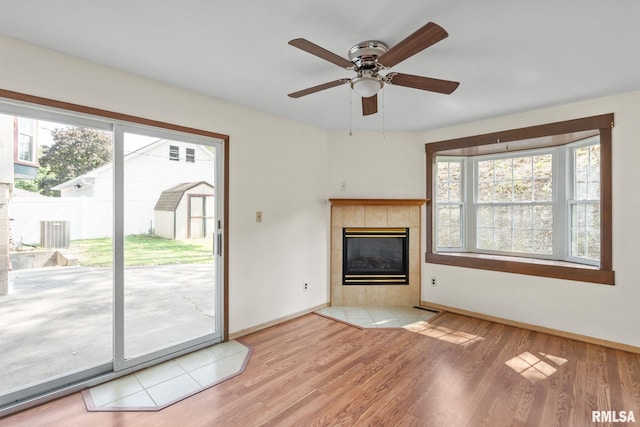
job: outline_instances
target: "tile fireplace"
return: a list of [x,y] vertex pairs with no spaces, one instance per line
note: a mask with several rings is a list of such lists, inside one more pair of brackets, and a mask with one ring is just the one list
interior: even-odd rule
[[[331,281],[330,302],[331,306],[354,306],[371,307],[414,306],[419,304],[421,281],[421,228],[422,206],[426,203],[426,199],[330,199],[331,207]],[[388,237],[387,232],[391,235],[397,232],[396,236]],[[357,277],[364,273],[369,277]]]

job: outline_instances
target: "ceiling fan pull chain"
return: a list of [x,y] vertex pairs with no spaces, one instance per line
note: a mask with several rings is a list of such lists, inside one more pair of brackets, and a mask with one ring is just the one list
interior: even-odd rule
[[350,87],[348,91],[349,93],[349,136],[352,136],[352,91]]
[[385,89],[383,85],[381,92],[382,98],[382,129],[383,139],[386,139],[385,126]]

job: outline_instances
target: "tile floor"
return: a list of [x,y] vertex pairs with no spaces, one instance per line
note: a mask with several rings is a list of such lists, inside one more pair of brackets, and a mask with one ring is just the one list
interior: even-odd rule
[[364,328],[389,328],[404,327],[418,322],[425,321],[438,314],[437,312],[428,310],[411,307],[365,307],[343,306],[333,306],[320,309],[316,313],[355,325]]
[[237,341],[229,341],[196,351],[94,387],[84,390],[82,394],[88,411],[120,411],[124,410],[151,411],[159,410],[187,397],[243,372],[250,355],[250,349]]

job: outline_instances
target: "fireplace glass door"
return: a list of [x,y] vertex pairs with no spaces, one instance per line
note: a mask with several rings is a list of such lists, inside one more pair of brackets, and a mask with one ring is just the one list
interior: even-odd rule
[[409,232],[408,228],[343,228],[343,284],[348,285],[397,284],[408,284],[408,256]]

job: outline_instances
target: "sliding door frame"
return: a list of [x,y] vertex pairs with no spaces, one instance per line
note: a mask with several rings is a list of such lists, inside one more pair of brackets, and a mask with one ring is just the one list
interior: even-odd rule
[[[17,105],[24,103],[24,108],[47,107],[42,109],[42,115],[77,117],[80,123],[85,117],[88,122],[94,121],[112,124],[114,137],[114,170],[123,171],[124,149],[121,138],[119,143],[115,134],[126,129],[152,128],[191,136],[209,138],[217,141],[221,146],[220,152],[223,171],[217,184],[216,198],[222,203],[221,216],[216,226],[216,263],[221,257],[222,262],[215,267],[221,269],[222,286],[216,286],[216,296],[221,301],[222,313],[221,319],[222,327],[220,332],[222,341],[228,341],[228,319],[229,239],[228,235],[229,203],[229,136],[218,133],[106,110],[45,98],[8,90],[0,89],[0,98],[9,101],[17,101]],[[73,392],[90,384],[95,384],[98,376],[100,382],[122,375],[136,369],[158,363],[173,356],[155,352],[136,360],[136,363],[116,363],[117,348],[113,347],[114,358],[112,363],[94,367],[80,372],[74,372],[61,378],[54,378],[34,388],[21,389],[11,394],[11,400],[15,402],[15,406],[7,407],[10,412],[23,404],[28,406]],[[118,281],[123,284],[124,266],[123,251],[124,237],[122,232],[115,232],[113,236],[115,248],[120,247],[119,255],[114,253],[114,298],[122,298],[122,286],[118,292]],[[123,204],[117,200],[122,197],[124,186],[123,176],[114,173],[114,211],[115,231],[122,230]],[[201,340],[195,339],[180,349],[175,350],[178,355],[208,345],[206,339]],[[123,331],[116,331],[116,323],[114,318],[113,336],[122,335]],[[0,416],[7,414],[2,409]]]
[[[224,188],[224,142],[220,139],[143,125],[115,123],[113,132],[114,138],[114,166],[113,170],[114,186],[114,258],[113,262],[114,280],[114,321],[113,346],[114,352],[113,369],[117,372],[186,351],[225,340],[226,312],[224,301],[227,293],[220,284],[224,282],[223,277],[226,270],[224,263],[226,256],[217,248],[218,236],[222,234],[217,230],[212,249],[216,274],[211,283],[215,288],[215,328],[213,333],[192,338],[180,343],[157,349],[151,352],[128,357],[125,346],[125,285],[124,237],[125,219],[125,200],[124,200],[126,173],[124,161],[125,157],[125,134],[134,134],[201,145],[215,149],[214,180],[213,184],[215,189]],[[226,220],[222,220],[226,203],[223,202],[226,191],[215,191],[215,197],[221,202],[216,202],[216,217],[226,224]]]

